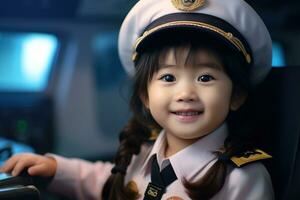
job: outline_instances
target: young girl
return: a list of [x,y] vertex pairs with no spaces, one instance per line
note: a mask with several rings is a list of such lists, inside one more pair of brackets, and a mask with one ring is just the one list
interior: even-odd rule
[[26,154],[15,155],[7,161],[1,170],[17,176],[24,168],[32,176],[54,177],[49,186],[50,191],[64,194],[77,199],[108,199],[112,200],[155,199],[231,199],[242,199],[265,200],[274,198],[269,174],[260,162],[252,162],[271,157],[257,149],[249,139],[252,133],[247,118],[247,104],[243,105],[257,84],[265,77],[271,66],[271,41],[268,31],[259,17],[243,0],[210,0],[206,1],[196,0],[140,0],[127,16],[121,28],[119,40],[119,50],[122,63],[134,80],[131,101],[131,107],[134,115],[120,134],[120,144],[114,164],[100,162],[92,163],[78,159],[69,159],[51,154],[42,155]]

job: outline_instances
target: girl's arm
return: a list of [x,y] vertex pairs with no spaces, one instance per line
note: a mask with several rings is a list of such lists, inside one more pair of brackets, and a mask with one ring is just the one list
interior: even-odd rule
[[61,194],[73,198],[71,199],[87,200],[85,199],[94,200],[100,200],[101,198],[102,189],[106,181],[111,174],[112,164],[108,162],[107,163],[101,162],[97,162],[93,163],[79,159],[69,159],[56,155],[50,154],[46,154],[46,156],[52,157],[56,160],[57,164],[57,168],[56,173],[53,179],[48,188],[52,192]]

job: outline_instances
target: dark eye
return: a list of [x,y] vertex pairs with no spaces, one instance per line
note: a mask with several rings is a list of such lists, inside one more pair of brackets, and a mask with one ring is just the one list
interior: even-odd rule
[[203,75],[199,77],[198,76],[198,81],[201,82],[208,82],[214,80],[214,78],[212,76],[208,75]]
[[172,82],[176,80],[174,76],[169,74],[163,76],[159,79],[167,82]]

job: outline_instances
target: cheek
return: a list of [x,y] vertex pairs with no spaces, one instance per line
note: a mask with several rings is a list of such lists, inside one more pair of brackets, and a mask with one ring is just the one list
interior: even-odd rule
[[159,90],[152,89],[148,90],[149,103],[151,100],[152,102],[156,100],[157,99],[162,99],[163,95],[163,93]]
[[170,89],[163,89],[160,87],[156,87],[155,85],[148,87],[148,109],[149,109],[152,116],[155,120],[156,122],[162,126],[161,122],[163,122],[165,118],[168,113],[171,97],[172,96],[171,93]]
[[148,88],[148,109],[150,109],[151,114],[154,110],[154,112],[161,107],[164,103],[165,97],[164,93],[160,90],[156,89],[157,88],[153,86]]
[[168,88],[164,88],[156,84],[153,84],[148,87],[148,97],[149,105],[152,104],[160,104],[167,100],[168,100],[169,96],[169,93],[170,95],[172,90],[171,90]]
[[230,85],[226,87],[223,86],[206,92],[207,96],[205,99],[205,103],[207,107],[210,110],[214,112],[219,112],[220,114],[227,115],[228,112],[230,107],[231,95],[232,90],[230,86]]

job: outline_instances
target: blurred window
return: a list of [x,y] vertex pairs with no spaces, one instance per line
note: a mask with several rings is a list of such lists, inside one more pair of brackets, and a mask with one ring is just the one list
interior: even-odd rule
[[118,30],[105,30],[94,36],[91,44],[92,50],[92,63],[94,72],[96,88],[97,108],[97,119],[100,129],[105,131],[106,136],[113,141],[117,141],[119,133],[130,116],[128,105],[130,95],[129,88],[131,83],[119,60],[118,51]]
[[56,36],[51,34],[28,32],[0,32],[0,81],[0,92],[41,92],[46,88],[51,70],[58,48],[58,40]]

